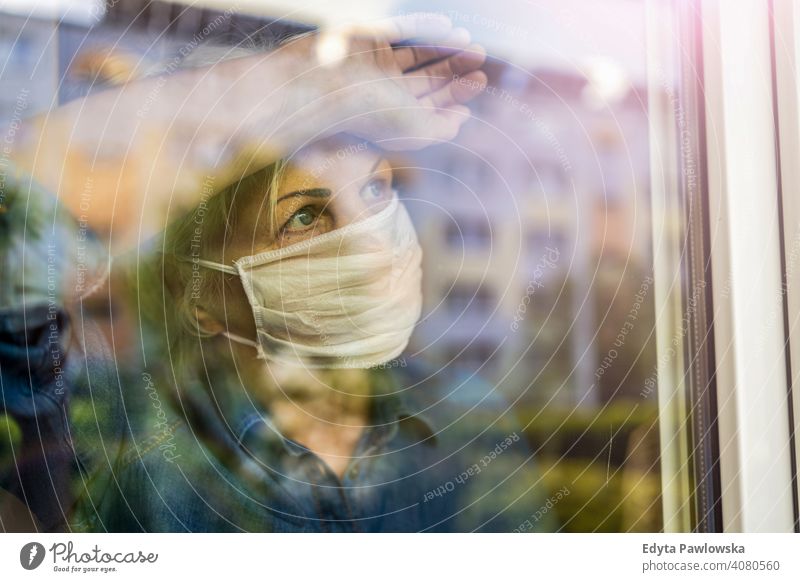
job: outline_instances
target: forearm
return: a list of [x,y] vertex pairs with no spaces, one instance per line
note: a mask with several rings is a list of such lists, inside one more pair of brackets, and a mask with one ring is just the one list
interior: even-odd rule
[[[223,61],[206,68],[188,69],[133,82],[70,104],[51,113],[30,120],[17,132],[13,151],[4,150],[10,160],[56,194],[83,225],[108,238],[112,255],[163,229],[175,214],[196,206],[209,195],[305,145],[338,132],[347,132],[391,150],[416,149],[454,137],[470,112],[463,104],[476,96],[487,77],[479,69],[485,58],[480,48],[468,51],[457,48],[470,40],[467,31],[453,30],[448,19],[405,17],[389,27],[391,42],[433,34],[438,39],[457,39],[454,46],[422,51],[407,46],[393,47],[388,38],[332,36],[328,44],[313,35],[293,40],[273,52]],[[458,85],[452,75],[469,82]]]
[[[114,232],[115,246],[161,230],[168,219],[166,209],[181,210],[195,206],[210,189],[216,190],[272,162],[320,134],[319,129],[335,126],[345,113],[325,97],[336,90],[336,70],[315,66],[310,41],[304,40],[270,53],[229,60],[207,67],[186,70],[134,82],[68,104],[48,114],[29,119],[18,133],[10,158],[18,168],[30,174],[60,197],[67,208],[98,233]],[[93,191],[87,204],[86,189],[92,185],[94,161],[112,158],[102,169],[106,183],[120,183],[119,191]],[[71,163],[76,157],[90,161],[84,176],[77,177]],[[116,173],[119,180],[109,179],[109,172]]]

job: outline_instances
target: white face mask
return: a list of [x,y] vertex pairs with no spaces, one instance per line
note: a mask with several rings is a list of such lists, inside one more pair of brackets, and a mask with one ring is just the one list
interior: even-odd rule
[[206,267],[239,275],[253,312],[258,343],[226,332],[230,339],[256,347],[260,358],[280,363],[316,368],[367,368],[384,363],[398,356],[405,348],[421,312],[421,251],[413,225],[403,204],[394,196],[387,206],[368,218],[286,247],[240,258],[234,262],[234,267],[210,261],[191,259]]

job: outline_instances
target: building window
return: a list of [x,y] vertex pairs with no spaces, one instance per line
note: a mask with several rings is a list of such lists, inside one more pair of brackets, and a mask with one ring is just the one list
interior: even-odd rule
[[495,306],[492,294],[484,285],[473,285],[461,282],[454,283],[446,295],[446,304],[449,310],[457,314],[467,311],[474,314],[481,313],[490,314]]
[[446,228],[446,240],[449,247],[456,249],[462,248],[471,250],[488,249],[491,243],[491,228],[488,220],[483,217],[481,218],[473,218],[460,220],[456,222],[450,221]]

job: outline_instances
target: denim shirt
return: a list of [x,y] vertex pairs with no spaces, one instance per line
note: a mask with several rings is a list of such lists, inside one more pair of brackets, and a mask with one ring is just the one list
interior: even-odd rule
[[[370,426],[364,430],[341,480],[314,452],[281,434],[267,413],[241,389],[221,385],[183,405],[194,410],[187,415],[168,412],[156,431],[132,432],[112,470],[98,479],[99,486],[87,491],[73,528],[92,531],[206,531],[323,532],[513,531],[543,506],[548,496],[538,474],[532,454],[505,401],[487,385],[467,375],[434,373],[414,362],[406,368],[371,370],[374,388]],[[527,531],[548,531],[553,527],[545,518]]]

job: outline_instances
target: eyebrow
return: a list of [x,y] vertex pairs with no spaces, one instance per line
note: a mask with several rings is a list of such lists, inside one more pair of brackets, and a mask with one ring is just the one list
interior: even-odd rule
[[316,197],[324,198],[325,197],[330,197],[331,193],[331,189],[319,188],[314,188],[312,189],[307,189],[294,191],[283,195],[276,201],[279,202],[287,198],[303,196]]
[[[304,196],[317,197],[323,198],[324,197],[330,197],[331,193],[331,189],[319,188],[315,188],[311,189],[306,189],[294,191],[286,194],[278,198],[277,203],[287,198]],[[374,174],[379,166],[386,158],[380,155],[368,173],[370,176]]]

